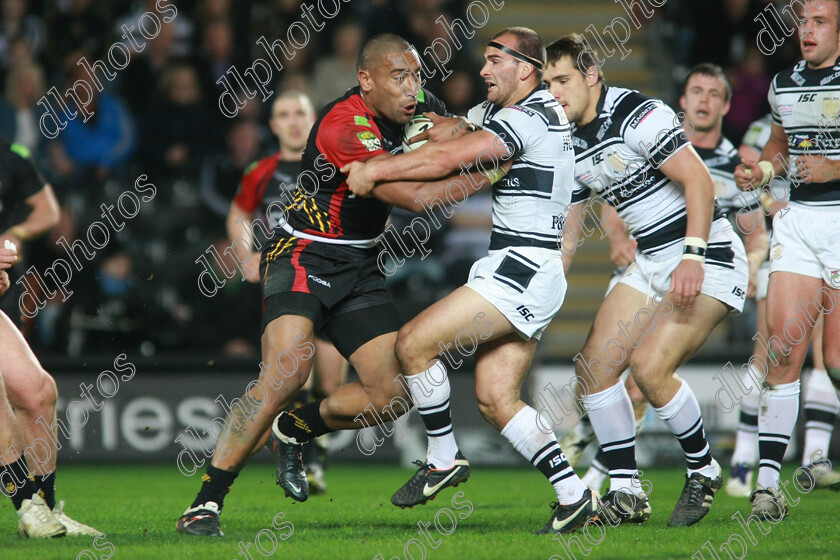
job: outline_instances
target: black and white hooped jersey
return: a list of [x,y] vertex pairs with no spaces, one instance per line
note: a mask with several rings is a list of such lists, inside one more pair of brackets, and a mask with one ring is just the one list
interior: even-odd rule
[[794,66],[779,73],[773,79],[768,95],[773,122],[783,127],[787,135],[790,158],[791,181],[790,204],[814,209],[840,210],[840,179],[824,183],[803,183],[799,181],[798,172],[793,164],[795,157],[809,155],[836,160],[840,159],[840,65],[839,58],[832,67],[817,69],[808,68],[804,59]]
[[559,249],[559,241],[574,186],[574,155],[569,123],[562,108],[542,84],[517,104],[500,108],[486,101],[469,110],[467,118],[477,125],[498,135],[513,153],[513,163],[508,175],[493,185],[493,225],[489,250],[502,249],[509,246],[530,246]]
[[[689,145],[681,123],[673,111],[660,100],[647,97],[637,91],[614,87],[603,87],[597,107],[597,117],[584,126],[573,126],[573,139],[576,154],[575,175],[578,185],[572,196],[572,203],[585,202],[593,191],[615,208],[638,243],[638,249],[646,254],[652,254],[681,242],[686,233],[687,219],[686,204],[682,186],[671,181],[659,168],[673,155]],[[725,223],[721,209],[715,204],[714,219]]]
[[695,146],[694,148],[707,167],[714,181],[715,197],[717,203],[730,220],[734,220],[738,211],[744,208],[748,211],[760,209],[759,194],[753,191],[742,191],[738,189],[734,179],[735,168],[742,162],[734,145],[726,137],[721,136],[716,147],[712,149],[702,148]]
[[761,152],[769,140],[771,135],[772,125],[772,117],[769,113],[750,124],[742,139],[742,144]]

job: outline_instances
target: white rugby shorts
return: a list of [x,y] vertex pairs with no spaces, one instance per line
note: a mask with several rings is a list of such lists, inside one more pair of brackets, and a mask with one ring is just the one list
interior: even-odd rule
[[840,289],[840,209],[812,210],[791,204],[786,212],[776,214],[773,221],[773,232],[770,251],[770,272],[791,272],[817,278],[822,278],[831,288]]
[[534,338],[538,340],[563,303],[567,289],[561,256],[561,251],[534,247],[508,247],[500,250],[493,251],[487,256],[475,262],[471,269],[466,286],[475,291],[502,313],[514,326],[525,341]]
[[[732,311],[740,313],[743,309],[748,285],[748,264],[743,243],[735,233],[731,226],[727,225],[709,237],[704,266],[704,277],[701,293],[718,300],[730,307]],[[671,275],[682,260],[683,243],[679,243],[679,253],[675,251],[672,257],[657,261],[637,250],[636,258],[619,281],[632,287],[652,298],[658,293],[664,295],[669,291]]]

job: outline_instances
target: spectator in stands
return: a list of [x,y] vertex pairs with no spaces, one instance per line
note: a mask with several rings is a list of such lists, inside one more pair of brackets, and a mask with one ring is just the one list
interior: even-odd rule
[[729,74],[732,91],[731,107],[724,119],[724,132],[727,138],[740,139],[752,123],[768,113],[770,109],[767,100],[767,94],[770,84],[765,58],[754,45],[748,49],[743,61]]
[[227,20],[214,20],[206,25],[202,30],[203,42],[200,57],[201,78],[205,91],[221,92],[222,88],[216,84],[217,80],[224,75],[231,66],[238,68],[241,73],[246,65],[236,55],[234,47],[234,36],[232,27]]
[[[171,52],[173,56],[187,57],[193,53],[192,44],[195,26],[183,2],[174,2],[170,0],[171,4],[177,4],[177,16],[169,23],[174,27],[171,31],[172,37],[172,45]],[[122,17],[118,18],[113,27],[113,35],[121,38],[124,32],[122,28],[124,24],[129,29],[133,27],[138,42],[145,41],[139,31],[139,22],[144,13],[161,13],[156,8],[156,0],[141,0],[135,1],[132,10]]]
[[15,66],[7,76],[6,91],[6,96],[0,103],[0,135],[5,137],[16,143],[26,146],[33,154],[37,153],[39,147],[44,138],[39,128],[39,118],[43,110],[35,104],[46,92],[44,73],[41,67],[34,63],[23,63]]
[[48,22],[47,43],[47,59],[52,68],[60,68],[66,54],[78,50],[84,50],[89,60],[101,58],[106,53],[109,26],[101,8],[101,3],[88,0],[70,0],[66,2],[57,2],[58,9]]
[[[127,162],[134,152],[137,142],[134,121],[121,99],[105,91],[100,93],[96,87],[91,87],[92,100],[85,110],[93,115],[85,123],[82,114],[67,122],[67,126],[58,136],[57,141],[70,163],[68,175],[63,178],[70,190],[85,190],[93,184],[100,184],[113,175],[123,163]],[[65,68],[68,78],[63,90],[68,89],[75,81],[88,79],[84,68],[75,64],[83,56],[90,58],[90,53],[83,51],[74,51],[67,56]],[[73,109],[78,112],[79,108],[69,103]]]
[[356,58],[364,38],[362,28],[356,23],[352,21],[346,21],[337,28],[333,38],[334,51],[332,55],[321,59],[315,64],[312,86],[313,102],[316,107],[320,107],[330,101],[339,97],[349,88],[357,84]]
[[142,122],[142,146],[144,163],[150,172],[162,178],[196,178],[203,157],[214,150],[217,143],[213,138],[220,126],[215,112],[207,108],[203,101],[203,95],[196,70],[190,63],[180,61],[170,65],[163,73],[155,89],[154,99]]
[[146,48],[140,54],[134,54],[128,67],[118,74],[117,81],[122,96],[126,101],[134,116],[143,116],[148,109],[151,99],[149,92],[149,84],[157,84],[163,72],[175,56],[175,26],[171,23],[162,25],[161,30],[157,37],[148,43]]
[[2,0],[2,20],[0,20],[0,67],[7,69],[11,66],[8,56],[9,44],[12,40],[20,38],[27,42],[36,56],[44,46],[44,24],[40,17],[34,14],[28,14],[27,0]]
[[239,119],[233,126],[228,134],[227,141],[227,151],[220,157],[206,158],[201,179],[201,195],[202,201],[212,214],[212,220],[219,232],[224,232],[224,218],[227,216],[231,201],[236,193],[240,180],[246,168],[261,157],[261,141],[260,128],[253,120]]

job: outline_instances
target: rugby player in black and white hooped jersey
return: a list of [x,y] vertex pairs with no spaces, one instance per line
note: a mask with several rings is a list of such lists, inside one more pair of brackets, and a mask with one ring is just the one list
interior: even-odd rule
[[[722,133],[723,118],[730,109],[731,88],[721,67],[713,64],[701,63],[692,68],[684,80],[679,104],[685,112],[683,124],[692,146],[705,164],[714,182],[715,198],[743,239],[749,264],[749,282],[746,297],[754,297],[756,292],[756,278],[762,262],[766,260],[768,252],[768,242],[763,213],[756,196],[741,192],[735,184],[733,172],[741,160],[734,146]],[[637,436],[646,411],[646,402],[632,376],[626,378],[626,388],[633,404]],[[599,488],[608,475],[604,467],[604,453],[600,451],[583,480],[591,488]],[[622,253],[621,246],[631,246],[635,251],[635,243],[626,236],[620,236],[622,224],[611,223],[609,230],[618,230],[619,235],[610,235],[611,253]],[[573,438],[582,429],[575,429],[562,442],[565,450],[567,439]],[[610,285],[610,290],[619,279],[615,276]],[[758,390],[751,392],[757,397]]]
[[759,409],[759,466],[755,490],[751,496],[752,512],[759,518],[781,519],[787,512],[787,503],[780,485],[780,467],[798,416],[800,384],[799,378],[812,330],[821,312],[824,316],[823,353],[827,371],[835,386],[840,386],[840,314],[833,311],[840,293],[840,157],[838,117],[840,110],[840,1],[804,2],[799,31],[799,40],[803,60],[774,76],[768,96],[773,120],[770,139],[762,151],[760,161],[746,159],[735,171],[736,182],[741,189],[763,187],[775,176],[791,168],[791,185],[788,209],[774,218],[767,303],[768,342],[773,353]]
[[[585,394],[583,401],[610,468],[611,488],[603,500],[626,519],[640,522],[650,517],[650,505],[638,482],[635,454],[634,419],[631,402],[619,375],[627,367],[656,412],[680,442],[689,467],[683,492],[668,522],[673,526],[693,525],[708,513],[715,493],[724,484],[720,467],[711,455],[696,396],[674,372],[696,352],[711,331],[729,312],[742,310],[748,279],[748,267],[743,244],[714,202],[714,184],[706,166],[688,142],[678,117],[664,103],[631,90],[605,86],[592,53],[578,36],[571,35],[549,45],[546,78],[553,96],[562,104],[572,124],[576,155],[575,174],[580,186],[573,194],[567,227],[570,239],[563,238],[564,258],[569,265],[580,234],[582,213],[592,190],[615,208],[637,242],[636,260],[601,305],[575,368]],[[623,332],[626,345],[616,334]]]
[[447,368],[438,358],[440,347],[448,348],[479,320],[484,326],[476,343],[476,390],[480,412],[516,449],[548,478],[557,496],[551,517],[540,533],[570,532],[596,516],[599,504],[596,496],[581,482],[567,462],[553,432],[540,430],[537,411],[520,400],[521,387],[530,367],[541,334],[562,305],[567,287],[560,250],[555,241],[562,228],[574,184],[574,154],[566,116],[541,82],[545,53],[540,37],[530,29],[516,27],[498,32],[486,46],[481,74],[488,86],[487,101],[469,110],[468,120],[482,128],[455,141],[431,142],[410,153],[391,158],[378,158],[349,166],[349,188],[361,195],[388,196],[388,187],[373,186],[382,182],[432,180],[484,160],[489,167],[511,159],[510,172],[493,186],[493,225],[488,256],[473,264],[467,283],[421,313],[399,331],[396,346],[397,356],[427,431],[428,443],[427,457],[414,476],[392,496],[392,504],[405,507],[426,503],[445,487],[466,481],[469,465],[459,450],[452,431]]
[[[805,429],[801,461],[803,469],[797,472],[802,485],[809,488],[812,483],[819,489],[835,489],[840,487],[840,474],[825,463],[837,416],[840,411],[840,400],[825,370],[822,349],[822,320],[818,320],[812,333],[812,366],[810,374],[806,379],[801,404],[805,417]],[[745,393],[739,405],[739,420],[731,463],[732,469],[725,488],[728,494],[735,497],[749,497],[753,490],[753,476],[758,460],[758,411],[760,390]],[[763,342],[768,340],[766,321],[767,293],[770,270],[769,262],[765,261],[759,270],[756,282],[756,335],[752,355],[760,360],[761,367],[757,368],[752,360],[742,380],[743,387],[755,386],[754,379],[763,379],[767,372],[768,346]],[[762,149],[770,139],[772,127],[772,116],[768,114],[750,125],[738,150],[739,156],[744,160],[759,161]],[[787,206],[789,191],[787,179],[780,177],[759,194],[769,230],[775,214]]]

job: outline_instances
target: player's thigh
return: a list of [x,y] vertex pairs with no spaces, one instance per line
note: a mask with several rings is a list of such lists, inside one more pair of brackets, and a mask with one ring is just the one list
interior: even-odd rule
[[359,347],[350,357],[349,361],[357,373],[360,381],[370,401],[378,410],[388,404],[393,397],[407,397],[404,387],[400,379],[400,371],[394,349],[397,336],[397,332],[393,331],[378,336]]
[[[812,325],[817,320],[818,312],[813,301],[823,287],[823,279],[785,271],[771,272],[768,290],[767,305],[767,318],[768,334],[770,338],[778,337],[785,347],[783,351],[788,357],[776,356],[783,363],[797,369],[804,359],[812,330]],[[772,384],[779,380],[768,379]]]
[[[823,324],[821,357],[824,362],[823,369],[827,366],[835,369],[840,368],[840,311],[835,308],[840,305],[840,290],[832,288],[826,285],[820,294],[822,303],[823,313]],[[815,342],[814,354],[815,352],[815,364],[817,351]]]
[[[629,364],[637,336],[633,331],[637,315],[646,305],[646,295],[632,287],[619,282],[608,294],[600,306],[581,352],[582,360],[576,360],[576,369],[580,382],[598,392],[598,387],[603,387],[604,378],[611,381],[607,386],[611,386]],[[646,321],[645,317],[640,317],[640,321]],[[585,367],[581,362],[586,361]]]
[[535,338],[528,341],[523,340],[517,333],[509,333],[508,335],[498,338],[479,347],[476,356],[476,394],[480,408],[502,404],[508,404],[518,401],[520,397],[522,384],[530,368],[538,342]]
[[649,332],[635,351],[631,360],[631,371],[640,387],[647,391],[663,377],[672,375],[678,368],[691,358],[705,342],[712,329],[729,313],[730,309],[727,305],[716,299],[704,294],[698,295],[693,306],[689,308],[681,308],[673,303],[672,294],[667,294],[663,303],[663,313],[657,315],[648,328]]
[[[463,286],[457,289],[422,312],[400,330],[397,341],[397,355],[403,366],[408,366],[411,361],[414,367],[425,367],[427,361],[439,355],[441,342],[445,348],[467,336],[476,346],[515,331],[513,325],[497,308],[471,288]],[[418,371],[405,372],[410,375]],[[419,358],[424,364],[416,363]]]
[[313,369],[315,390],[319,395],[326,396],[332,393],[337,387],[343,383],[346,376],[347,368],[347,362],[341,354],[332,343],[316,336],[314,342],[316,350]]
[[53,400],[55,397],[55,387],[53,379],[42,367],[20,332],[3,312],[0,312],[0,359],[2,359],[2,369],[7,398],[14,407],[29,410],[38,407],[43,404],[42,399]]
[[825,320],[823,314],[820,314],[815,325],[814,326],[811,335],[811,344],[813,364],[814,369],[825,370],[826,368],[824,360],[823,345]]
[[263,372],[273,378],[272,386],[280,385],[278,391],[284,395],[297,390],[308,378],[315,353],[315,347],[313,343],[313,322],[311,318],[299,315],[284,314],[268,322],[261,338]]

